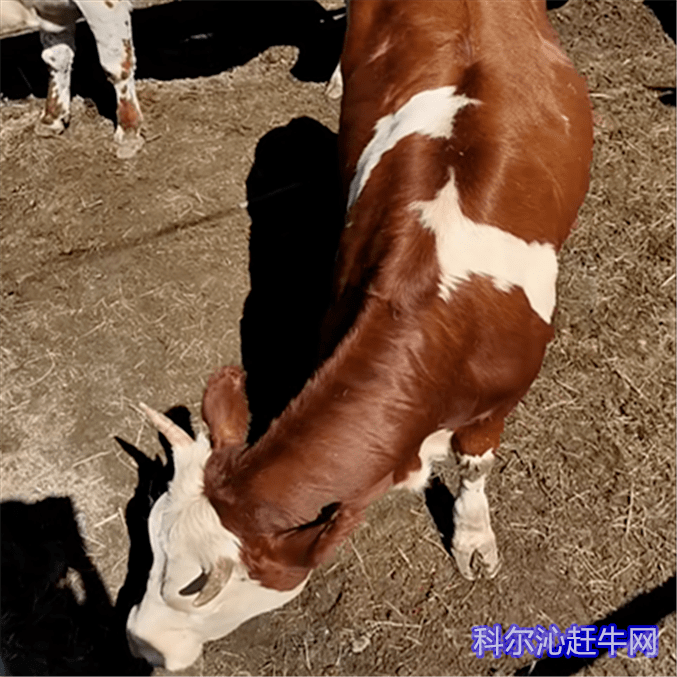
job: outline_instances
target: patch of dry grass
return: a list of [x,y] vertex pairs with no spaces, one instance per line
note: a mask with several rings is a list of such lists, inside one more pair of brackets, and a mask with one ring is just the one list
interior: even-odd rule
[[[206,674],[485,674],[515,672],[527,659],[477,659],[470,649],[473,624],[592,623],[675,574],[675,111],[660,104],[650,86],[674,85],[675,45],[661,35],[655,20],[638,0],[573,0],[551,16],[566,49],[588,81],[595,117],[595,153],[590,191],[577,226],[561,254],[556,335],[539,378],[509,420],[496,469],[487,484],[503,565],[495,580],[470,583],[461,578],[443,548],[421,498],[397,491],[370,508],[366,522],[343,546],[334,561],[315,573],[303,595],[282,609],[251,622],[226,639],[209,644],[196,670]],[[279,46],[240,69],[212,78],[164,83],[141,82],[139,90],[148,125],[148,144],[138,157],[123,167],[113,157],[110,125],[89,105],[76,100],[73,127],[62,140],[36,140],[31,129],[41,102],[1,107],[0,152],[3,168],[0,220],[2,227],[2,331],[0,397],[3,497],[32,501],[52,494],[71,496],[81,516],[86,543],[109,590],[116,591],[124,577],[127,540],[120,513],[134,490],[135,467],[110,439],[115,433],[148,450],[158,450],[154,435],[135,408],[140,399],[160,408],[182,403],[198,414],[204,381],[216,366],[240,361],[239,319],[248,289],[248,222],[244,186],[258,142],[270,129],[309,114],[335,130],[338,112],[324,100],[323,85],[294,82],[287,74],[296,50]],[[658,659],[601,658],[585,674],[675,674],[675,615],[661,624],[661,653]],[[457,470],[451,461],[439,469],[447,485],[455,492]]]

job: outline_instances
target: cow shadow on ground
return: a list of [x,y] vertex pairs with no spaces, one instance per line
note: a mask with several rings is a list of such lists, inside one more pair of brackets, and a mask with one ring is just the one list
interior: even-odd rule
[[[291,45],[299,48],[299,57],[291,72],[298,80],[322,82],[328,80],[338,62],[345,30],[345,10],[327,11],[319,3],[300,0],[243,2],[215,2],[211,0],[184,0],[136,10],[132,14],[133,35],[137,60],[136,78],[164,80],[210,76],[244,64],[273,45]],[[0,67],[0,85],[3,97],[12,100],[20,100],[32,95],[44,99],[47,91],[47,68],[42,61],[39,34],[35,33],[2,39]],[[114,92],[100,66],[94,38],[86,23],[79,22],[76,31],[76,53],[72,75],[72,94],[94,101],[101,115],[114,121],[116,104]]]
[[[673,2],[666,2],[663,0],[644,0],[644,4],[652,11],[659,21],[663,30],[673,42],[675,42],[677,31],[677,3]],[[676,101],[675,86],[649,87],[659,93],[659,100],[667,106],[675,107]]]
[[54,674],[91,675],[150,674],[150,667],[143,661],[133,658],[127,648],[123,620],[111,602],[101,579],[89,557],[79,531],[71,501],[68,497],[50,497],[33,504],[11,501],[1,504],[2,532],[1,553],[2,563],[2,658],[7,674],[49,675]]
[[[132,444],[116,438],[121,447],[136,461],[139,471],[137,488],[127,506],[125,516],[130,542],[127,577],[113,605],[98,572],[88,555],[79,529],[71,499],[67,497],[51,497],[32,504],[12,500],[0,504],[2,526],[1,553],[2,586],[1,591],[1,636],[2,674],[149,675],[152,671],[151,664],[130,655],[125,632],[126,620],[132,607],[142,600],[153,558],[147,528],[148,517],[153,503],[165,492],[174,472],[171,447],[163,436],[159,435],[167,460],[151,458]],[[166,414],[193,436],[189,411],[184,407],[176,407]]]
[[250,271],[251,290],[245,303],[241,325],[242,360],[247,376],[246,388],[251,413],[250,442],[256,440],[267,428],[270,422],[302,388],[318,363],[320,326],[329,302],[334,264],[339,237],[343,226],[343,201],[338,170],[336,135],[318,122],[309,118],[298,118],[283,127],[272,130],[259,141],[253,166],[246,182],[249,214],[251,219],[250,244]]
[[[628,633],[630,628],[639,628],[637,635],[640,639],[635,646],[635,652],[638,656],[650,654],[649,648],[655,648],[656,652],[665,650],[664,646],[659,648],[659,635],[658,624],[675,612],[676,579],[674,575],[665,582],[649,591],[640,594],[606,616],[589,624],[595,627],[595,635],[599,634],[602,628],[614,625],[614,629]],[[586,657],[578,655],[546,656],[519,669],[514,675],[570,675],[579,674],[592,666],[608,653],[602,649],[597,656]],[[618,655],[628,655],[628,647],[617,647]],[[651,632],[655,632],[655,646],[653,642]],[[647,636],[647,628],[655,627],[655,631],[650,630]]]

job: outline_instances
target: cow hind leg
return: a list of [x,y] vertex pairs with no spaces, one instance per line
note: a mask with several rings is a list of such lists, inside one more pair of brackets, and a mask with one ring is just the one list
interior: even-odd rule
[[458,457],[460,469],[460,490],[453,507],[454,531],[451,546],[452,554],[462,575],[472,581],[478,576],[473,568],[473,559],[477,558],[486,575],[491,578],[498,572],[500,562],[494,533],[491,526],[488,501],[485,492],[485,481],[490,471],[494,461],[493,451],[498,447],[503,426],[503,419],[495,420],[491,419],[456,430],[452,439],[452,446]]
[[104,3],[96,3],[79,0],[76,3],[84,16],[95,38],[101,66],[115,89],[117,100],[117,125],[114,138],[118,144],[117,157],[128,158],[133,156],[140,150],[144,142],[141,132],[142,115],[136,95],[134,75],[136,62],[132,38],[130,6],[126,0],[121,0]]
[[57,26],[56,24],[41,22],[40,35],[43,48],[42,57],[49,70],[49,79],[48,90],[44,110],[35,127],[37,133],[41,136],[53,136],[63,133],[70,120],[70,94],[71,72],[75,49],[75,23],[64,26]]

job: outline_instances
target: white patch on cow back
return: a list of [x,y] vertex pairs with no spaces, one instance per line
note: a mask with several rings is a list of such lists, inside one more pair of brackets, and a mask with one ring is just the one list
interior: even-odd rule
[[372,138],[362,152],[357,164],[356,171],[350,186],[348,200],[348,211],[353,206],[367,182],[371,173],[386,152],[392,149],[401,140],[413,134],[419,134],[433,138],[450,138],[452,131],[454,118],[457,112],[470,103],[480,103],[463,95],[456,95],[454,85],[425,91],[415,94],[397,111],[383,117],[377,121]]
[[519,287],[523,290],[533,310],[547,323],[551,322],[556,300],[556,282],[558,267],[556,253],[552,244],[533,242],[529,243],[495,226],[476,223],[462,213],[453,171],[449,180],[431,201],[415,201],[410,206],[411,210],[418,212],[421,224],[435,234],[438,260],[440,268],[439,296],[447,301],[455,289],[474,274],[489,277],[499,290],[506,291]]
[[398,489],[405,489],[416,492],[423,491],[428,483],[432,468],[432,463],[436,461],[441,461],[446,458],[450,450],[450,441],[452,432],[446,429],[440,429],[427,436],[422,443],[418,454],[421,462],[421,469],[411,472],[404,480],[392,487]]

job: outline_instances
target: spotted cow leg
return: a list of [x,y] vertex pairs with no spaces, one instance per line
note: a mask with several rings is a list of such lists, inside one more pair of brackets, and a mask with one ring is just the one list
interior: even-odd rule
[[71,71],[75,49],[75,21],[64,26],[40,20],[40,38],[43,46],[42,57],[49,70],[49,80],[47,96],[43,112],[36,125],[36,132],[42,136],[54,136],[62,133],[70,121],[70,93]]
[[485,480],[490,471],[494,461],[493,451],[499,446],[501,433],[503,429],[503,418],[487,420],[455,430],[451,445],[458,457],[460,468],[460,490],[454,504],[454,533],[452,541],[452,553],[462,575],[472,581],[477,577],[472,565],[473,558],[476,554],[486,575],[491,578],[496,575],[499,567],[499,560],[495,536],[491,527],[488,501],[485,492]]
[[114,138],[119,145],[117,155],[121,158],[129,158],[136,154],[144,142],[141,132],[142,116],[136,95],[134,78],[135,64],[135,57],[132,39],[130,5],[127,0],[110,0],[106,2],[93,2],[89,0],[76,0],[77,5],[84,16],[96,40],[100,62],[109,80],[115,88],[117,100],[117,126]]

